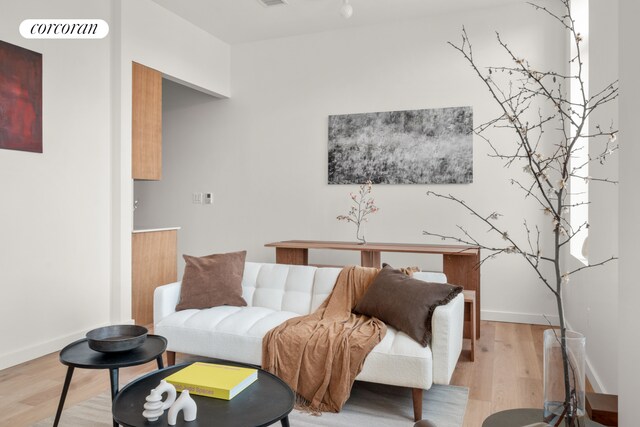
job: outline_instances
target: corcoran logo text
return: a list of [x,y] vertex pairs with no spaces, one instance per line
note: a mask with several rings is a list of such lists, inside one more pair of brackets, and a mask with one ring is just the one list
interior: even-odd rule
[[29,39],[101,39],[107,36],[109,29],[108,23],[100,19],[27,19],[21,23],[19,29],[22,36]]

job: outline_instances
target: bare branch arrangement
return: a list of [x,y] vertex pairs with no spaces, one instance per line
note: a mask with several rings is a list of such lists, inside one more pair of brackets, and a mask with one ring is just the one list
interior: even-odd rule
[[375,204],[375,200],[371,195],[373,187],[372,181],[370,179],[365,183],[360,185],[358,193],[350,193],[352,204],[347,215],[338,215],[336,220],[350,222],[356,225],[356,238],[362,244],[366,244],[366,240],[364,234],[360,237],[361,228],[364,222],[368,221],[368,215],[378,212],[379,208]]
[[[485,85],[500,110],[499,116],[477,127],[473,130],[490,148],[490,156],[502,161],[506,168],[521,167],[527,180],[510,178],[511,184],[521,191],[526,199],[532,199],[550,220],[554,251],[544,254],[541,245],[543,227],[523,222],[524,241],[519,241],[500,225],[501,214],[497,212],[480,212],[459,198],[430,191],[428,195],[448,200],[459,205],[488,227],[488,233],[500,236],[504,244],[499,246],[484,244],[459,225],[460,236],[453,236],[424,231],[424,234],[480,247],[488,253],[481,263],[502,254],[518,254],[534,269],[541,282],[555,295],[559,317],[565,385],[564,414],[552,422],[558,426],[564,418],[566,425],[576,425],[578,416],[574,411],[574,393],[570,386],[570,364],[565,347],[566,329],[563,302],[563,285],[577,272],[599,266],[615,260],[615,256],[594,262],[571,271],[562,271],[563,259],[568,252],[565,247],[580,233],[590,226],[587,222],[577,225],[569,222],[569,210],[588,202],[571,202],[570,179],[577,178],[589,183],[617,184],[613,180],[589,176],[585,171],[590,163],[597,162],[601,164],[618,149],[616,139],[618,131],[612,124],[605,130],[596,124],[594,133],[588,130],[588,119],[597,109],[618,99],[618,81],[614,82],[588,96],[582,52],[583,36],[577,31],[569,0],[560,0],[563,12],[557,13],[546,7],[529,2],[533,8],[550,16],[569,33],[575,56],[569,59],[574,71],[569,73],[539,70],[523,56],[517,55],[497,33],[497,42],[512,64],[506,66],[480,67],[474,58],[472,45],[464,27],[460,44],[450,43],[466,60]],[[496,128],[509,130],[515,137],[513,145],[506,151],[492,141],[487,131]],[[576,165],[572,161],[585,146],[589,149],[587,160]],[[543,272],[549,264],[555,273],[550,277]],[[568,93],[571,86],[578,89],[578,95]]]

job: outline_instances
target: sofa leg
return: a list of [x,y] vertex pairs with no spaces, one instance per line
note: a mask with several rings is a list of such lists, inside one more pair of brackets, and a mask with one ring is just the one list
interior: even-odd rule
[[412,391],[413,402],[414,416],[414,421],[418,421],[422,419],[422,415],[423,393],[423,389],[413,388]]
[[169,366],[173,366],[175,365],[176,353],[172,351],[166,351],[167,361],[167,365]]

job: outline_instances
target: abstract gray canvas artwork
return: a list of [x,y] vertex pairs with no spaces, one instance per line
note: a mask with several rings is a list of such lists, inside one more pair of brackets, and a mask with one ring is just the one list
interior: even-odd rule
[[376,184],[424,184],[471,183],[473,178],[473,152],[472,148],[473,116],[471,107],[445,108],[356,114],[329,116],[328,173],[329,184],[361,184],[369,180]]

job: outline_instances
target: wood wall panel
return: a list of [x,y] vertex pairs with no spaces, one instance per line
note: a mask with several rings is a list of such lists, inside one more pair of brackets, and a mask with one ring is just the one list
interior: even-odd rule
[[137,325],[148,325],[153,323],[153,294],[156,287],[177,281],[177,230],[170,230],[166,231],[133,233],[132,238],[132,317]]
[[160,180],[162,175],[162,76],[160,72],[137,63],[133,62],[132,70],[132,179],[151,180]]

